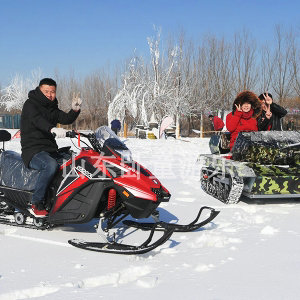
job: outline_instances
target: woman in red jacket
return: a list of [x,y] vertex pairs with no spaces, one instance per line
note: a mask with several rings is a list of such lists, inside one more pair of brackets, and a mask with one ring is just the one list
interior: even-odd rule
[[261,114],[261,104],[257,96],[253,92],[249,91],[244,91],[239,93],[234,101],[233,106],[233,111],[226,116],[226,126],[229,132],[231,133],[230,138],[230,152],[232,149],[239,132],[244,131],[258,131],[257,121],[257,117]]

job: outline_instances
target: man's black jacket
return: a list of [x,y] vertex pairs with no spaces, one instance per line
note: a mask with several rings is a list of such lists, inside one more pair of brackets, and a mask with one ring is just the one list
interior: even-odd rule
[[22,157],[24,164],[28,167],[33,156],[39,152],[44,151],[49,153],[57,151],[58,147],[54,138],[50,131],[54,127],[56,127],[57,123],[64,124],[70,124],[74,122],[81,111],[76,112],[71,109],[67,114],[58,108],[58,103],[57,99],[50,101],[40,90],[38,86],[36,89],[29,92],[28,97],[23,107],[21,117],[21,135]]
[[270,106],[270,110],[272,113],[272,115],[270,119],[266,119],[264,110],[261,115],[258,119],[258,130],[261,131],[267,131],[269,126],[270,125],[271,125],[271,129],[269,130],[275,130],[280,131],[282,130],[281,119],[283,117],[287,114],[287,112],[284,108],[277,104],[273,102]]

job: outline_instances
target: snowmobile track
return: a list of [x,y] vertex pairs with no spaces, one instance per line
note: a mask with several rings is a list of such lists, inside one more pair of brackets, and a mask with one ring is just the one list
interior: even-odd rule
[[38,226],[40,227],[35,226],[33,223],[31,224],[27,222],[23,224],[18,224],[13,220],[7,218],[2,215],[0,215],[0,224],[1,224],[18,227],[23,228],[33,229],[38,230],[51,230],[53,227],[48,224],[44,224],[43,226]]

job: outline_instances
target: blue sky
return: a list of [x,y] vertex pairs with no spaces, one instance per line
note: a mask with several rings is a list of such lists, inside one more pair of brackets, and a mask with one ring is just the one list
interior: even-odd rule
[[226,1],[208,0],[123,0],[53,0],[49,1],[37,0],[0,0],[0,84],[3,88],[17,72],[25,76],[33,70],[40,68],[44,76],[53,76],[55,70],[59,70],[60,74],[68,74],[72,70],[75,75],[84,76],[98,69],[105,68],[109,65],[120,64],[132,55],[135,49],[137,54],[147,57],[149,53],[146,37],[154,35],[153,24],[162,28],[162,37],[183,30],[188,38],[192,39],[196,42],[208,33],[229,38],[244,28],[261,44],[271,42],[275,24],[281,24],[287,28],[291,26],[300,32],[300,1],[292,0],[259,0],[230,0]]

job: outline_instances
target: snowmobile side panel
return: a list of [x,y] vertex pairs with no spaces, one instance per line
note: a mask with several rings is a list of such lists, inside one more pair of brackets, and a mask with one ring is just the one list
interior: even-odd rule
[[101,203],[100,202],[103,192],[111,186],[111,183],[107,182],[95,182],[88,185],[75,194],[74,196],[67,198],[65,202],[54,213],[53,208],[49,215],[49,222],[55,224],[80,223],[84,223],[88,222],[95,217],[95,213],[98,211],[98,207]]
[[139,219],[140,218],[146,218],[150,216],[153,211],[157,208],[160,203],[160,201],[152,201],[134,197],[127,198],[129,199],[124,200],[124,204],[128,210],[131,215],[135,218]]
[[0,186],[0,197],[8,204],[19,209],[26,209],[31,201],[32,197],[32,192],[20,190],[13,188],[5,186]]

